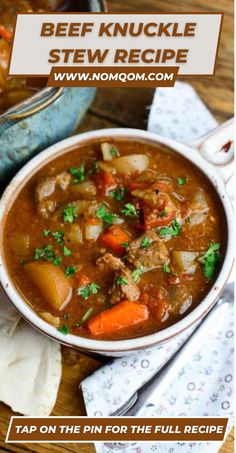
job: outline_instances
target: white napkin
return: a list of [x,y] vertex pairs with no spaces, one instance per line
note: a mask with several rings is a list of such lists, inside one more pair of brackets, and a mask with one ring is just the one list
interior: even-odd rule
[[59,344],[50,340],[32,328],[25,322],[20,317],[18,313],[7,297],[0,285],[0,400],[11,407],[13,411],[18,412],[24,415],[35,416],[48,416],[51,412],[55,404],[61,377],[61,354]]
[[[233,405],[233,330],[233,308],[224,312],[218,327],[204,339],[198,350],[194,351],[191,359],[177,376],[173,376],[173,381],[159,403],[155,407],[155,394],[152,395],[148,416],[154,417],[183,416],[225,416],[230,417],[228,430],[232,427]],[[127,357],[116,359],[100,369],[82,382],[82,389],[88,416],[106,416],[112,413],[117,409],[160,368],[190,333],[189,331],[163,345],[150,350],[140,351]],[[191,86],[185,83],[177,82],[174,88],[160,88],[156,90],[148,122],[148,130],[180,141],[187,142],[197,139],[216,127],[217,123]],[[130,443],[96,444],[97,453],[152,453],[156,451],[160,453],[214,453],[218,451],[220,444],[216,443],[142,443]],[[228,301],[233,299],[232,288],[230,286],[227,295]]]

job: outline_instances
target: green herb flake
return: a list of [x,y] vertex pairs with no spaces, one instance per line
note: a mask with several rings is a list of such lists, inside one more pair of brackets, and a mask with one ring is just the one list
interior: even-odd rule
[[77,267],[72,265],[70,266],[68,266],[65,270],[64,275],[65,273],[65,276],[69,277],[73,275],[77,270]]
[[187,223],[191,223],[192,221],[192,216],[191,215],[187,217],[186,220]]
[[85,169],[83,163],[79,168],[75,167],[70,167],[69,169],[69,173],[74,177],[73,181],[75,184],[80,182],[84,181],[85,177]]
[[165,218],[167,216],[168,212],[165,208],[162,212],[161,210],[160,216],[161,218]]
[[77,207],[71,204],[71,205],[66,206],[63,211],[63,219],[64,221],[69,223],[73,223],[76,218],[78,217],[77,212]]
[[120,244],[122,247],[126,248],[130,245],[129,244],[128,242],[124,242]]
[[151,244],[151,240],[147,237],[144,237],[141,242],[141,246],[142,248],[146,248]]
[[84,322],[88,320],[88,319],[91,315],[93,311],[93,309],[91,306],[84,314],[81,321]]
[[111,225],[117,217],[117,215],[108,212],[106,206],[102,205],[96,212],[96,217],[104,221],[107,225]]
[[118,153],[117,155],[117,150],[115,146],[112,146],[110,150],[110,153],[113,158],[116,157],[117,157]]
[[45,237],[49,237],[51,235],[55,239],[58,244],[62,244],[63,243],[64,233],[63,231],[51,232],[53,231],[47,230],[45,228],[44,233],[44,235]]
[[36,248],[34,252],[34,259],[37,260],[53,261],[56,257],[55,258],[55,253],[53,250],[51,245],[50,244],[42,248]]
[[62,244],[63,243],[64,233],[63,231],[59,231],[57,232],[53,232],[51,233],[52,235],[55,239],[58,244]]
[[128,284],[128,279],[125,277],[118,277],[116,281],[117,285],[122,285],[124,286]]
[[63,255],[66,257],[68,257],[72,255],[72,253],[70,249],[68,248],[69,247],[63,246]]
[[178,187],[179,185],[180,187],[184,185],[185,185],[185,184],[187,181],[187,177],[178,177],[177,180]]
[[213,278],[216,268],[220,260],[220,253],[219,255],[220,244],[218,243],[211,243],[207,251],[200,257],[199,256],[198,260],[202,265],[204,275],[209,281]]
[[61,266],[60,265],[62,261],[62,258],[61,257],[57,257],[52,261],[52,265],[53,264],[57,266]]
[[171,227],[163,227],[159,230],[159,234],[162,236],[169,236],[167,235],[174,236],[178,236],[181,232],[181,226],[178,222],[177,219],[173,219],[172,224],[171,222]]
[[132,273],[132,278],[135,283],[138,283],[140,280],[141,275],[144,271],[144,267],[142,264],[139,269],[135,269]]
[[170,267],[169,267],[167,263],[164,263],[163,266],[163,272],[166,273],[171,273]]
[[77,323],[73,324],[73,327],[80,328],[81,327],[81,323],[79,322],[75,322]]
[[117,200],[118,201],[120,201],[124,199],[127,193],[127,191],[124,187],[120,187],[119,190],[115,191],[111,191],[109,192],[109,196]]
[[130,203],[126,203],[128,204],[125,204],[124,209],[120,210],[122,211],[120,212],[126,216],[133,217],[137,217],[138,215],[138,213],[134,205]]
[[88,299],[88,297],[92,294],[97,294],[100,287],[98,284],[92,282],[92,283],[89,284],[85,286],[81,286],[81,287],[77,289],[77,293],[78,295],[83,297],[84,299]]
[[60,332],[65,335],[67,335],[69,332],[69,327],[65,324],[61,324],[63,325],[59,327],[58,330]]

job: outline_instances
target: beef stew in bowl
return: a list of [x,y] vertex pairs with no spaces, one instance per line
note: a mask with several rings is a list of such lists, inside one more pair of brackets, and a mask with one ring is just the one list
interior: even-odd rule
[[86,338],[102,340],[117,340],[141,337],[161,330],[177,322],[199,304],[213,286],[224,259],[227,229],[224,209],[214,188],[205,175],[188,160],[166,147],[132,139],[102,140],[98,139],[63,154],[44,166],[32,176],[17,196],[6,218],[3,237],[4,257],[9,274],[17,290],[38,315],[65,335],[71,334]]

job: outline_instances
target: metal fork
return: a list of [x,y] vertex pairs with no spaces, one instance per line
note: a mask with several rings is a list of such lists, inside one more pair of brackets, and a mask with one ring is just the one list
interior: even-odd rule
[[173,379],[173,376],[177,374],[186,363],[188,359],[204,337],[208,334],[211,328],[214,327],[216,321],[221,315],[232,303],[227,300],[220,299],[204,318],[184,341],[182,345],[174,353],[160,370],[156,373],[138,390],[126,401],[124,405],[111,414],[109,416],[137,416],[142,410],[142,416],[145,415],[143,408],[147,409],[154,404],[147,405],[149,398],[155,390],[159,395],[155,394],[155,402],[163,395]]

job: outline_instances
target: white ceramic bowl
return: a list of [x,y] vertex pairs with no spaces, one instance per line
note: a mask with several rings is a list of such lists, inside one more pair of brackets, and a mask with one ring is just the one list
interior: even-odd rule
[[[233,263],[233,212],[230,200],[227,195],[224,182],[216,168],[201,156],[201,152],[212,156],[212,144],[215,150],[227,143],[230,138],[231,125],[227,124],[208,137],[204,137],[203,142],[195,143],[194,147],[141,130],[129,129],[107,129],[83,133],[64,140],[50,147],[31,160],[18,172],[5,191],[0,201],[0,281],[8,296],[22,316],[34,327],[51,338],[69,346],[76,347],[88,352],[93,352],[110,356],[121,356],[143,348],[148,348],[160,343],[165,342],[172,338],[204,316],[216,302],[229,277]],[[6,216],[15,199],[22,188],[32,176],[36,172],[47,163],[76,147],[102,139],[108,141],[112,138],[142,141],[148,143],[165,145],[192,162],[204,173],[214,187],[223,206],[226,219],[227,229],[225,233],[227,237],[226,253],[221,270],[215,283],[206,296],[194,309],[181,320],[159,332],[133,339],[114,341],[108,341],[89,339],[69,334],[65,336],[38,316],[27,303],[16,289],[10,277],[5,263],[2,244],[4,227]],[[217,158],[218,169],[225,169],[228,176],[229,165],[219,166],[219,152]],[[227,156],[227,160],[231,161],[231,157]]]

